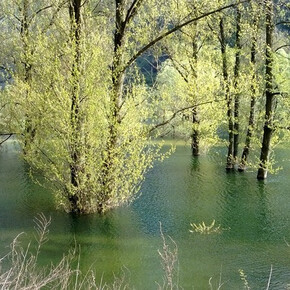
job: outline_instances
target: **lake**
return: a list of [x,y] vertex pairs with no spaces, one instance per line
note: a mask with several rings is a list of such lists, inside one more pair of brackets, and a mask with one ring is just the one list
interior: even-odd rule
[[[41,264],[45,265],[52,261],[56,262],[75,244],[80,245],[81,266],[83,270],[93,269],[99,278],[109,282],[124,272],[130,284],[130,289],[156,289],[162,282],[163,273],[157,249],[162,249],[162,240],[160,234],[160,222],[165,236],[170,236],[178,245],[179,275],[179,285],[186,289],[209,289],[209,278],[215,290],[220,280],[224,283],[222,289],[245,289],[239,274],[239,268],[244,271],[251,289],[266,289],[271,266],[273,270],[270,289],[285,289],[290,281],[290,248],[287,244],[290,240],[290,163],[288,159],[290,155],[290,149],[281,147],[276,150],[276,157],[283,169],[276,175],[270,175],[266,182],[256,181],[256,171],[241,173],[226,173],[224,168],[225,158],[225,151],[220,148],[213,149],[207,154],[194,159],[191,155],[189,145],[177,145],[175,153],[162,163],[158,163],[148,174],[142,188],[142,195],[129,206],[113,210],[102,216],[96,214],[76,218],[60,211],[55,210],[50,192],[35,184],[29,176],[29,168],[19,156],[19,149],[16,143],[10,141],[0,150],[0,198],[0,255],[8,252],[7,246],[19,232],[26,232],[22,239],[24,243],[33,237],[33,218],[42,211],[47,217],[51,216],[50,239],[44,246],[41,253]],[[200,223],[204,221],[208,226],[214,219],[221,228],[221,232],[205,235],[190,232],[190,223]]]

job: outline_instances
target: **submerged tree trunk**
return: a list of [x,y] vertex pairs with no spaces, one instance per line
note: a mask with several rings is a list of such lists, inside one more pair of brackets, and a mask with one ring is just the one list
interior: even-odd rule
[[71,184],[73,187],[73,191],[70,192],[69,199],[71,206],[71,211],[74,213],[81,213],[82,207],[80,201],[79,191],[80,181],[78,177],[79,172],[80,168],[80,125],[81,127],[80,120],[80,86],[79,82],[80,70],[80,61],[81,50],[80,46],[81,28],[81,0],[71,0],[69,8],[70,17],[71,21],[72,36],[72,40],[74,47],[74,58],[72,68],[72,72],[73,84],[71,100],[71,127],[72,131],[71,158],[70,168]]
[[[185,34],[190,37],[190,42],[192,50],[187,54],[189,64],[188,66],[179,64],[181,62],[176,61],[174,55],[171,57],[170,52],[168,52],[170,58],[176,70],[182,78],[190,88],[189,91],[197,92],[196,84],[197,82],[197,66],[198,56],[197,33],[197,23],[195,22],[192,26],[192,34]],[[191,110],[191,116],[190,120],[192,124],[192,128],[190,133],[191,143],[191,150],[193,156],[199,156],[200,152],[200,127],[199,129],[200,121],[198,109],[199,108],[195,107]],[[196,101],[197,93],[191,93],[192,100],[188,101],[193,104],[197,104],[197,99]]]
[[235,91],[234,108],[234,141],[233,156],[234,160],[236,160],[238,155],[239,137],[239,126],[240,126],[239,122],[240,98],[239,87],[240,65],[240,58],[242,46],[241,43],[241,12],[239,6],[237,6],[236,11],[237,11],[236,22],[236,53],[235,57],[234,78],[234,87]]
[[255,115],[256,93],[256,80],[257,82],[256,73],[256,65],[257,43],[257,33],[258,25],[256,19],[254,19],[254,29],[255,29],[253,33],[251,49],[251,65],[252,73],[251,94],[250,111],[249,115],[247,132],[246,137],[245,143],[242,154],[241,159],[238,170],[241,172],[245,170],[251,144],[251,140],[255,123]]
[[200,132],[198,127],[200,123],[200,121],[197,110],[198,109],[194,108],[192,110],[192,116],[193,130],[191,138],[192,138],[191,147],[192,151],[192,155],[195,156],[199,156],[200,152],[199,150]]
[[[191,143],[192,155],[195,156],[199,156],[200,152],[199,144],[200,142],[200,128],[199,130],[200,120],[198,114],[198,110],[196,107],[192,109],[192,122],[193,128],[191,138]],[[191,73],[193,77],[194,86],[194,90],[196,91],[197,73],[198,50],[197,43],[197,23],[194,23],[193,30],[194,28],[194,35],[192,39],[192,55],[190,67],[191,69]]]
[[98,212],[104,212],[105,208],[114,183],[114,176],[113,170],[115,154],[114,152],[117,145],[118,135],[118,125],[120,121],[120,110],[121,106],[123,89],[125,77],[125,72],[123,66],[123,55],[122,50],[123,40],[125,36],[125,28],[127,23],[125,17],[125,13],[124,0],[115,0],[115,12],[116,16],[115,21],[114,44],[114,49],[112,69],[112,90],[110,96],[109,128],[109,136],[107,141],[106,150],[106,157],[104,161],[103,168],[103,178],[102,182],[103,186],[102,195],[102,199],[99,203],[99,207]]
[[261,150],[259,167],[257,175],[257,179],[266,179],[267,177],[268,166],[270,150],[271,138],[274,130],[273,126],[274,114],[274,107],[275,97],[273,93],[273,34],[274,30],[273,9],[273,0],[266,0],[266,59],[265,64],[266,68],[265,81],[266,79],[265,92],[266,96],[265,115],[264,131]]
[[233,101],[230,92],[229,82],[228,67],[227,57],[226,44],[225,34],[224,27],[224,22],[222,18],[220,21],[220,42],[221,46],[222,62],[222,68],[225,90],[225,94],[227,102],[227,112],[229,136],[228,137],[228,150],[227,157],[226,170],[230,170],[234,169],[233,156],[234,133],[233,112]]

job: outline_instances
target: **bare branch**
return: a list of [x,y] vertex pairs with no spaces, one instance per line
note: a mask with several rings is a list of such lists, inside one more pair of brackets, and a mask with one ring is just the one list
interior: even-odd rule
[[275,24],[277,25],[275,26],[280,25],[290,25],[290,21],[281,21]]
[[36,15],[42,12],[43,11],[53,7],[53,5],[51,5],[41,8],[35,12],[35,16]]
[[0,136],[4,136],[13,135],[17,135],[20,133],[14,133],[10,132],[12,133],[0,133]]
[[144,0],[134,0],[131,5],[127,12],[127,14],[125,20],[125,25],[127,25],[133,18],[136,14],[138,10],[138,6],[139,8],[140,6]]
[[42,31],[42,33],[44,33],[53,25],[55,18],[56,20],[57,15],[61,9],[68,1],[69,0],[65,0],[61,3],[60,3],[56,9],[56,10],[51,18],[50,22],[48,24]]
[[5,142],[11,138],[14,134],[15,133],[11,133],[9,134],[5,134],[1,136],[7,136],[5,139],[0,142],[0,146]]
[[86,0],[81,4],[81,8],[82,7],[90,0]]
[[100,4],[101,2],[101,0],[99,0],[95,6],[92,11],[92,13],[94,13]]
[[[189,83],[188,76],[187,77],[188,74],[184,66],[177,61],[173,59],[171,55],[169,55],[170,60],[171,60],[173,65],[175,69],[183,79],[186,83]],[[186,74],[182,72],[181,68],[185,70],[187,75],[184,75]]]
[[20,22],[22,22],[20,18],[15,14],[13,16]]
[[155,125],[149,130],[149,134],[150,133],[158,128],[168,124],[180,113],[190,109],[192,109],[203,105],[210,104],[218,102],[226,101],[226,99],[222,99],[218,100],[219,99],[213,99],[215,100],[208,101],[193,105],[188,106],[180,109],[173,113],[171,117],[165,121],[161,123]]
[[281,46],[275,49],[275,53],[276,52],[281,49],[286,47],[290,47],[290,44],[284,44],[286,45],[281,45]]

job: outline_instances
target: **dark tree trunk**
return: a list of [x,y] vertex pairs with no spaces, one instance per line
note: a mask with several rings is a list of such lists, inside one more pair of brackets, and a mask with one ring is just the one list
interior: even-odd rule
[[[20,33],[23,47],[24,63],[24,81],[30,88],[32,77],[32,69],[31,56],[33,52],[31,48],[31,44],[29,38],[29,4],[28,0],[23,0],[22,15]],[[30,114],[26,113],[25,116],[25,126],[24,149],[24,154],[26,154],[29,149],[29,145],[33,142],[35,135],[36,131],[34,126],[33,126]],[[29,87],[26,91],[26,97],[29,101],[30,91]]]
[[79,92],[80,94],[79,85],[80,64],[81,50],[80,46],[81,28],[81,0],[71,0],[69,8],[70,17],[71,21],[71,27],[72,39],[74,47],[74,60],[72,68],[72,73],[73,83],[71,103],[71,112],[72,140],[70,172],[71,178],[71,183],[74,188],[74,192],[69,196],[69,200],[71,205],[71,211],[74,213],[81,213],[82,209],[81,207],[79,194],[78,190],[79,186],[79,179],[78,175],[80,170],[80,137],[80,99]]
[[256,62],[257,46],[257,42],[258,24],[255,18],[254,21],[254,29],[255,29],[253,33],[251,49],[251,59],[252,75],[251,94],[250,111],[249,115],[247,132],[246,137],[245,143],[242,154],[241,161],[240,165],[238,170],[241,172],[245,170],[251,144],[251,140],[255,123],[255,115],[256,93],[256,80],[257,82],[256,75]]
[[260,163],[257,176],[257,179],[266,179],[267,177],[268,166],[270,150],[271,139],[273,132],[274,107],[275,97],[273,93],[273,34],[274,30],[273,9],[273,0],[266,0],[266,59],[265,64],[266,68],[265,81],[266,79],[265,92],[266,96],[265,115],[264,132],[263,136],[261,152],[260,157]]
[[[200,152],[199,146],[200,140],[200,132],[199,127],[200,121],[198,113],[198,109],[196,107],[192,109],[192,119],[193,129],[191,137],[192,141],[191,143],[192,155],[195,156],[199,156]],[[197,68],[198,55],[197,34],[197,23],[194,23],[193,30],[194,28],[194,35],[192,39],[192,57],[190,65],[191,71],[191,73],[193,77],[193,80],[196,84],[197,78],[197,71],[196,66]]]
[[239,6],[237,6],[236,27],[236,53],[235,57],[234,78],[235,97],[234,104],[234,141],[233,156],[234,160],[236,160],[238,155],[239,137],[239,117],[240,97],[240,93],[236,91],[239,90],[239,86],[240,66],[240,58],[242,46],[241,43],[241,12]]
[[199,148],[200,133],[198,127],[200,123],[200,120],[196,108],[193,108],[192,113],[192,121],[194,128],[192,134],[192,140],[191,144],[192,154],[194,156],[199,156],[200,153]]
[[99,211],[101,212],[105,210],[105,205],[109,197],[111,190],[111,184],[114,182],[111,170],[113,166],[114,152],[117,145],[118,133],[118,129],[117,127],[120,121],[120,117],[119,115],[121,106],[123,89],[125,74],[124,68],[122,67],[123,63],[123,56],[122,51],[123,40],[125,36],[125,27],[127,23],[125,17],[124,0],[115,0],[115,23],[114,42],[114,46],[112,70],[112,91],[110,95],[110,104],[109,127],[109,136],[107,142],[106,149],[107,153],[106,157],[104,161],[103,170],[103,178],[102,182],[103,186],[103,197],[99,204]]
[[226,45],[226,41],[224,27],[224,22],[222,18],[220,21],[220,42],[221,46],[222,62],[222,68],[225,90],[225,94],[227,102],[227,109],[228,127],[229,131],[228,144],[228,150],[227,157],[226,170],[230,170],[234,169],[233,155],[234,133],[233,135],[234,130],[233,115],[233,100],[230,93],[229,81],[228,70],[227,56]]
[[21,28],[20,30],[24,53],[23,52],[24,58],[24,81],[28,83],[31,81],[31,69],[32,67],[30,59],[30,54],[32,53],[30,48],[29,41],[29,11],[29,5],[28,0],[24,0],[23,2],[23,6],[21,24]]

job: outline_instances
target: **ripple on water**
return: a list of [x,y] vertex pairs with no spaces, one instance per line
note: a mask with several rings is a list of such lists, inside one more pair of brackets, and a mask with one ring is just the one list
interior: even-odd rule
[[[1,242],[7,241],[3,237],[16,232],[30,229],[33,225],[32,218],[40,210],[52,216],[50,243],[44,251],[45,260],[56,259],[76,242],[80,244],[83,264],[93,264],[97,271],[106,272],[104,277],[109,280],[114,278],[111,272],[118,272],[123,265],[130,269],[132,283],[138,289],[155,289],[156,282],[162,275],[157,249],[163,248],[160,236],[160,221],[164,234],[174,237],[179,249],[181,284],[187,290],[193,286],[197,289],[207,289],[209,277],[213,276],[214,281],[218,281],[220,272],[226,283],[224,289],[238,289],[242,287],[238,270],[243,269],[253,289],[265,289],[271,264],[273,265],[273,277],[271,282],[275,289],[282,289],[286,282],[290,280],[289,272],[290,266],[290,251],[284,239],[290,242],[290,205],[289,182],[290,165],[285,163],[285,170],[279,172],[279,176],[270,176],[268,183],[257,182],[255,172],[235,173],[226,174],[224,167],[224,152],[217,147],[216,152],[193,159],[190,154],[190,148],[183,146],[177,146],[176,152],[162,163],[158,163],[148,174],[145,182],[142,187],[142,195],[130,206],[117,209],[102,216],[94,215],[76,218],[54,210],[49,192],[34,184],[29,178],[25,164],[18,156],[17,145],[10,146],[0,152],[0,177],[2,182],[0,190],[1,200],[0,209],[0,218]],[[213,220],[224,229],[220,234],[208,235],[193,234],[189,232],[190,224],[204,222],[209,225]],[[290,149],[284,149],[277,156],[282,159],[289,154]]]

